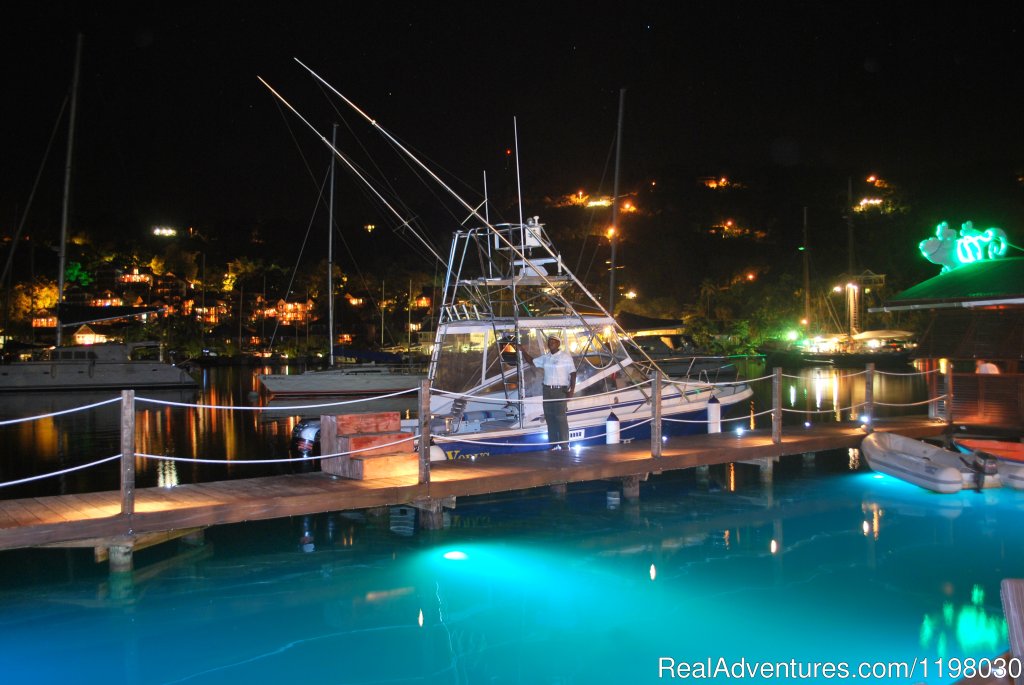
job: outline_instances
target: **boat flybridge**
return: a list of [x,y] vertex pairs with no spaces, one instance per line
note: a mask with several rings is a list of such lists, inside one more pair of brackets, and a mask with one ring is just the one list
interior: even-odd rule
[[[433,441],[450,458],[464,458],[486,453],[534,450],[548,446],[541,388],[543,372],[524,362],[524,349],[532,358],[544,354],[548,336],[557,336],[576,362],[576,391],[567,408],[571,446],[605,442],[606,424],[612,414],[619,420],[623,439],[649,438],[652,413],[653,374],[659,369],[622,331],[565,266],[536,216],[521,224],[506,224],[456,231],[452,242],[437,332],[429,370]],[[694,381],[666,381],[661,386],[661,416],[692,423],[666,423],[662,433],[666,435],[706,430],[708,401],[715,398],[723,410],[752,396],[747,385],[718,386]],[[583,313],[588,297],[592,313]]]

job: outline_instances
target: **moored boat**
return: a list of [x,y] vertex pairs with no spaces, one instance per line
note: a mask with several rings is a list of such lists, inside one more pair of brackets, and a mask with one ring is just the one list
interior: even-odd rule
[[962,438],[954,439],[954,444],[960,449],[973,454],[982,459],[994,459],[998,473],[1003,484],[1018,490],[1024,490],[1024,443],[999,440]]
[[259,376],[261,391],[267,398],[342,397],[359,397],[394,393],[415,389],[426,376],[418,367],[365,364],[294,374],[268,374]]
[[192,388],[198,384],[184,369],[158,359],[141,358],[140,350],[157,348],[157,343],[102,343],[104,344],[64,346],[45,350],[30,361],[18,361],[0,366],[0,392],[99,390],[143,389],[150,388]]
[[996,487],[1000,485],[998,474],[986,472],[958,453],[918,440],[892,433],[874,432],[863,438],[861,449],[869,466],[875,471],[896,477],[926,489],[945,494],[954,493],[966,488]]

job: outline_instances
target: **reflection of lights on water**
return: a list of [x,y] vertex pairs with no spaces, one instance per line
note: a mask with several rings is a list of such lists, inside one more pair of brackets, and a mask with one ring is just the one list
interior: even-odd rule
[[173,488],[179,484],[178,475],[176,469],[176,462],[167,460],[160,460],[157,469],[157,483],[158,487],[167,488]]
[[790,406],[795,408],[796,404],[796,389],[795,385],[789,385],[789,396]]
[[[994,653],[1007,643],[1008,635],[1006,620],[1001,616],[989,613],[983,605],[985,596],[984,589],[979,583],[972,586],[970,603],[962,605],[958,608],[952,601],[944,601],[940,612],[927,613],[922,620],[919,636],[920,645],[925,648],[934,648],[939,657],[945,657],[950,653],[950,649],[955,646],[957,651],[980,654]],[[949,644],[955,639],[955,645]]]
[[858,470],[860,463],[860,453],[858,448],[848,448],[848,466],[849,470]]
[[730,550],[731,539],[730,530],[726,529],[723,533],[723,539],[726,550]]
[[879,539],[881,517],[882,518],[884,514],[884,510],[880,508],[877,504],[872,503],[863,505],[862,510],[866,513],[870,512],[871,516],[871,520],[866,520],[862,522],[862,532],[865,537],[872,536],[875,540]]
[[656,572],[656,568],[654,564],[651,564],[649,571],[649,573],[651,581],[655,581],[657,573]]
[[424,623],[424,617],[422,609],[419,610],[418,619],[418,627],[422,627]]
[[455,550],[444,553],[443,558],[450,560],[465,560],[469,557],[463,552]]
[[736,477],[735,464],[731,462],[728,466],[728,488],[730,492],[736,492]]
[[772,538],[770,545],[770,551],[773,555],[777,553],[778,549],[778,544],[776,540]]

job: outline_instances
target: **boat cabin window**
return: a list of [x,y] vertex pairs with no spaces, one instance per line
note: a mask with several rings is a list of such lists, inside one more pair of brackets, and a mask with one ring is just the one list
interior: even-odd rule
[[72,350],[55,349],[50,351],[48,361],[81,361],[94,360],[98,357],[91,351],[78,349]]

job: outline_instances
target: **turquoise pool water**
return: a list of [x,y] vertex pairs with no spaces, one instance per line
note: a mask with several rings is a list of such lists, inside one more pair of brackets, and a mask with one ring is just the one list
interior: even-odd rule
[[[199,551],[167,545],[136,554],[135,584],[112,582],[87,551],[40,550],[3,553],[0,571],[0,672],[5,683],[635,683],[684,682],[658,666],[706,661],[721,664],[850,662],[917,662],[915,675],[859,678],[862,682],[951,682],[948,658],[996,656],[1008,645],[997,591],[1002,577],[1024,577],[1024,494],[1006,490],[936,495],[850,465],[846,455],[831,453],[808,465],[799,457],[779,464],[772,484],[762,484],[754,466],[713,468],[705,481],[693,471],[650,478],[635,505],[609,497],[607,483],[571,488],[563,500],[542,489],[485,500],[461,500],[440,532],[413,532],[411,509],[395,508],[382,515],[338,514],[210,529]],[[798,679],[744,677],[741,681],[794,682]]]

